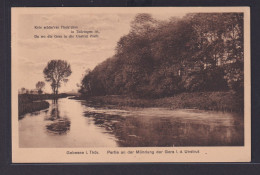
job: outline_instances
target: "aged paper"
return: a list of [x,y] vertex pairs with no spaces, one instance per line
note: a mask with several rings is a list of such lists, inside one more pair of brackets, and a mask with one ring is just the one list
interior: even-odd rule
[[11,26],[12,72],[12,163],[67,163],[154,162],[251,162],[251,133],[250,30],[250,7],[109,7],[29,8],[12,8]]

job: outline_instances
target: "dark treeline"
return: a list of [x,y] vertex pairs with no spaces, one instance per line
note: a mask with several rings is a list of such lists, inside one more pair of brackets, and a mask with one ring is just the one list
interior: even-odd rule
[[131,23],[131,28],[130,32],[118,41],[115,55],[100,64],[86,74],[82,81],[80,92],[84,94],[92,96],[107,95],[128,95],[140,97],[160,97],[171,96],[183,92],[225,91],[230,90],[243,94],[243,64],[244,60],[243,33],[243,13],[197,13],[195,14],[188,14],[182,18],[172,18],[167,21],[160,21],[155,19],[149,14],[138,14]]

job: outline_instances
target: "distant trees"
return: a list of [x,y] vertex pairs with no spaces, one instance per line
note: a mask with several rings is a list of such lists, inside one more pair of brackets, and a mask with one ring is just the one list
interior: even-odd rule
[[62,82],[66,83],[68,80],[67,78],[71,75],[72,71],[71,70],[70,64],[63,60],[50,60],[47,65],[44,69],[43,71],[44,75],[44,77],[46,81],[51,83],[51,87],[53,92],[53,94],[58,94],[58,90],[61,85]]
[[38,94],[42,94],[43,93],[42,89],[44,88],[45,84],[43,81],[38,81],[36,84],[36,89],[38,90]]
[[23,87],[19,90],[19,92],[17,93],[22,94],[35,94],[39,93],[37,89],[37,91],[33,89],[27,89]]
[[244,77],[243,70],[244,59],[243,22],[243,13],[193,13],[187,15],[182,18],[172,18],[168,21],[161,21],[153,19],[150,14],[138,14],[131,23],[131,31],[117,42],[116,54],[102,63],[95,67],[93,71],[88,72],[82,80],[80,92],[91,95],[127,94],[142,97],[160,97],[173,95],[182,92],[207,91],[221,91],[229,89],[242,94]]
[[19,93],[21,94],[25,94],[27,91],[27,89],[23,87],[21,88]]

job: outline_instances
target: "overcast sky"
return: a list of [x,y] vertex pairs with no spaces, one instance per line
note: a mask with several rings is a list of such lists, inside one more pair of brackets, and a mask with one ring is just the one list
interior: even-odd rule
[[[19,79],[18,86],[19,88],[24,87],[28,89],[35,89],[35,84],[39,81],[44,81],[43,69],[47,64],[47,62],[53,59],[59,59],[66,60],[71,64],[72,73],[67,84],[63,85],[60,89],[60,92],[64,92],[78,89],[76,85],[80,83],[86,69],[93,69],[98,64],[110,57],[113,56],[117,42],[121,37],[129,32],[130,27],[130,23],[133,19],[136,13],[126,13],[90,14],[86,13],[74,14],[25,14],[19,15],[17,23],[15,25],[16,27],[12,35],[15,39],[16,42],[15,49],[15,60],[18,64]],[[97,30],[100,32],[98,38],[65,39],[53,39],[48,38],[44,39],[35,39],[33,35],[44,35],[48,34],[52,35],[57,34],[57,35],[70,34],[70,30],[47,30],[35,29],[34,26],[78,26],[79,29],[84,30]],[[182,16],[185,14],[177,14],[171,13],[172,14],[152,14],[153,17],[157,19],[166,20],[170,17],[175,16]],[[46,83],[45,91],[50,93],[50,84]]]

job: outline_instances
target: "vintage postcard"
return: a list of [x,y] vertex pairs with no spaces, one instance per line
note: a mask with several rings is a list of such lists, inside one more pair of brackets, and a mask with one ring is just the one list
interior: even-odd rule
[[250,7],[244,7],[101,7],[74,7],[22,8],[12,8],[11,15],[12,109],[12,163],[98,163],[149,162],[251,162],[251,102],[250,91],[251,87],[250,76]]

